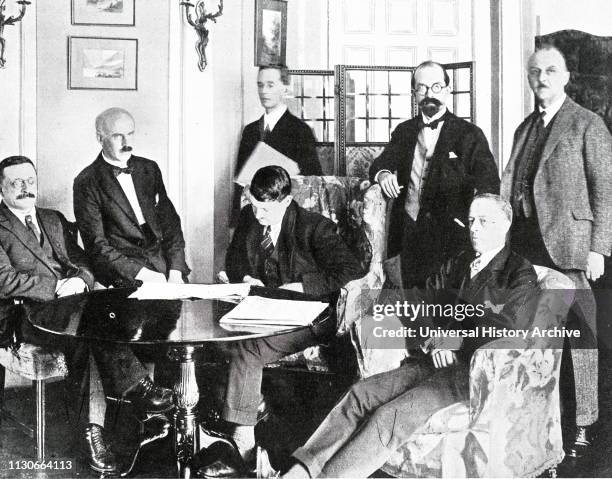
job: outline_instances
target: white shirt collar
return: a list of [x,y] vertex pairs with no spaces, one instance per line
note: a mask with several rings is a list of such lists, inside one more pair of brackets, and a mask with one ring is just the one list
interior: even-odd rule
[[19,210],[14,209],[9,206],[5,203],[5,204],[10,211],[26,226],[26,222],[25,217],[29,215],[30,217],[31,215],[32,220],[36,225],[38,228],[38,223],[36,217],[36,209],[34,206],[30,211],[26,212]]
[[274,128],[277,123],[287,110],[287,106],[285,104],[281,104],[276,108],[268,113],[264,113],[264,130],[267,126],[271,132]]
[[446,113],[447,109],[445,105],[440,111],[430,118],[431,117],[427,117],[422,111],[421,113],[423,121],[426,125],[440,118]]
[[538,109],[539,113],[546,112],[546,114],[543,118],[544,126],[546,127],[558,112],[562,106],[567,96],[565,92],[560,98],[546,108],[544,108],[540,105],[538,105]]
[[[505,245],[501,245],[500,247],[481,253],[478,257],[474,259],[470,265],[472,278],[486,267],[499,252],[503,249]],[[479,266],[474,267],[475,263]]]
[[108,163],[113,166],[121,168],[126,168],[127,166],[127,160],[124,162],[119,161],[110,159],[105,155],[104,151],[102,151],[102,158]]

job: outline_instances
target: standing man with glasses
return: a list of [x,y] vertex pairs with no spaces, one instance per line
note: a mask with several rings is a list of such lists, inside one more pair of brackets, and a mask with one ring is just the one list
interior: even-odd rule
[[388,257],[400,253],[402,287],[423,286],[426,278],[438,269],[444,260],[469,247],[469,235],[466,227],[469,205],[476,193],[499,193],[499,178],[496,164],[483,132],[476,126],[459,118],[447,110],[446,103],[450,95],[449,77],[442,65],[428,60],[417,67],[412,78],[413,94],[421,112],[417,117],[399,124],[392,134],[390,142],[370,168],[370,180],[379,183],[386,196],[396,199],[392,209],[388,243]]
[[574,281],[577,290],[574,310],[583,329],[580,343],[574,338],[570,339],[576,396],[576,438],[567,451],[570,456],[579,457],[585,453],[591,442],[589,427],[598,419],[598,368],[595,299],[588,280],[595,281],[604,273],[604,256],[610,256],[612,228],[612,139],[602,119],[594,113],[578,105],[566,95],[565,88],[570,78],[563,55],[557,48],[545,44],[532,54],[528,63],[528,80],[536,100],[536,110],[516,129],[511,156],[502,178],[502,195],[512,203],[515,217],[510,231],[511,243],[514,250],[535,264],[546,266],[560,271]]

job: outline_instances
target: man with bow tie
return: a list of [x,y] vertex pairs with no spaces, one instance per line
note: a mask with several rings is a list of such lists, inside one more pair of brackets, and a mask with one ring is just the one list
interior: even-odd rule
[[[493,338],[478,334],[474,337],[416,338],[407,358],[399,368],[371,376],[354,384],[323,421],[307,442],[293,453],[295,463],[282,478],[287,479],[306,479],[318,477],[371,477],[403,443],[436,412],[454,403],[469,400],[469,364],[474,351],[490,342]],[[387,299],[386,304],[394,304],[397,299],[415,303],[484,305],[484,314],[467,317],[462,320],[423,317],[411,318],[411,327],[417,329],[424,324],[437,324],[446,329],[473,330],[478,327],[494,327],[512,330],[530,328],[538,298],[537,276],[532,264],[510,250],[505,240],[512,220],[512,208],[508,202],[493,194],[475,196],[469,208],[468,221],[472,248],[451,258],[434,274],[429,277],[424,290],[398,290],[399,298]]]
[[95,161],[81,172],[74,181],[74,212],[83,242],[98,281],[105,285],[130,286],[136,281],[184,283],[190,271],[185,261],[184,240],[179,217],[165,190],[160,169],[154,161],[132,155],[135,127],[134,119],[125,109],[111,108],[99,114],[95,121],[97,139],[102,146],[102,150]]
[[469,247],[469,240],[466,228],[468,208],[475,193],[499,193],[499,179],[496,164],[483,133],[479,128],[449,112],[445,106],[450,94],[449,76],[440,64],[428,60],[417,67],[412,78],[412,91],[421,112],[417,117],[399,124],[392,134],[390,142],[370,168],[370,180],[380,184],[383,191],[389,198],[396,198],[392,210],[388,241],[388,257],[400,254],[403,287],[422,286],[426,278],[437,269],[444,260]]

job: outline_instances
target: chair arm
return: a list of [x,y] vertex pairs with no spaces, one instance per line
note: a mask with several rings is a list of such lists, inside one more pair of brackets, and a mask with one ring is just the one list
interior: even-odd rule
[[472,357],[470,371],[470,400],[469,409],[470,429],[476,433],[480,430],[496,440],[489,442],[487,471],[502,471],[503,476],[523,475],[527,471],[531,471],[528,477],[536,476],[541,472],[543,463],[558,463],[563,458],[558,387],[562,349],[508,349],[503,347],[510,343],[506,340],[497,340],[476,351]]
[[336,304],[337,322],[337,335],[341,336],[349,333],[355,322],[371,309],[379,295],[385,280],[385,276],[381,262],[370,265],[370,269],[366,275],[360,278],[351,281],[344,286],[341,291]]

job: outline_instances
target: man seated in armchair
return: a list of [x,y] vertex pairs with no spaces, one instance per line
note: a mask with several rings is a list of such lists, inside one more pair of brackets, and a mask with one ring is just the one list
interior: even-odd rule
[[[0,297],[6,301],[0,305],[0,321],[10,321],[12,299],[48,301],[58,297],[81,293],[90,289],[94,283],[94,277],[84,253],[69,230],[67,221],[59,211],[35,207],[37,196],[37,173],[31,160],[23,156],[12,156],[0,161],[0,189],[2,196],[0,207]],[[156,386],[149,378],[147,371],[128,347],[107,344],[89,346],[95,361],[90,365],[92,377],[98,378],[99,373],[105,390],[111,395],[121,395],[132,402],[140,412],[160,412],[173,408],[173,394],[171,390]],[[94,387],[90,392],[88,425],[85,432],[86,451],[91,468],[101,473],[111,473],[117,471],[117,463],[114,455],[107,446],[104,436],[105,395],[100,387]],[[36,345],[57,348],[61,345],[68,359],[73,373],[74,348],[34,329],[25,319],[15,326],[17,339]]]
[[[227,277],[231,282],[246,282],[254,285],[298,291],[323,300],[330,300],[348,282],[365,274],[360,264],[337,233],[335,223],[321,215],[301,208],[293,200],[291,194],[291,180],[286,170],[279,166],[266,166],[257,171],[250,184],[250,204],[242,209],[238,224],[226,256]],[[242,461],[236,454],[237,464],[222,460],[216,461],[204,470],[205,477],[244,477],[247,465],[255,459],[254,427],[261,398],[260,391],[264,366],[285,356],[318,344],[332,338],[336,330],[333,321],[328,321],[316,333],[310,329],[272,337],[235,343],[230,346],[229,357],[228,382],[221,418],[228,423]]]
[[[397,448],[403,444],[435,412],[456,402],[467,399],[469,395],[469,361],[474,350],[492,340],[481,333],[474,338],[435,338],[420,343],[424,346],[409,351],[409,356],[402,366],[394,370],[372,376],[355,384],[339,402],[305,444],[294,452],[295,463],[283,477],[292,479],[314,477],[367,477],[380,468]],[[538,276],[529,262],[509,250],[505,240],[513,217],[511,206],[497,195],[483,194],[475,197],[469,209],[469,228],[473,252],[463,252],[446,262],[439,272],[429,278],[422,296],[426,304],[447,302],[449,293],[467,305],[484,306],[483,316],[460,322],[453,320],[443,326],[447,329],[473,330],[478,326],[490,326],[503,329],[522,329],[530,323]],[[406,300],[419,296],[415,290],[404,292]],[[418,325],[433,323],[425,318],[419,318],[411,326]]]

